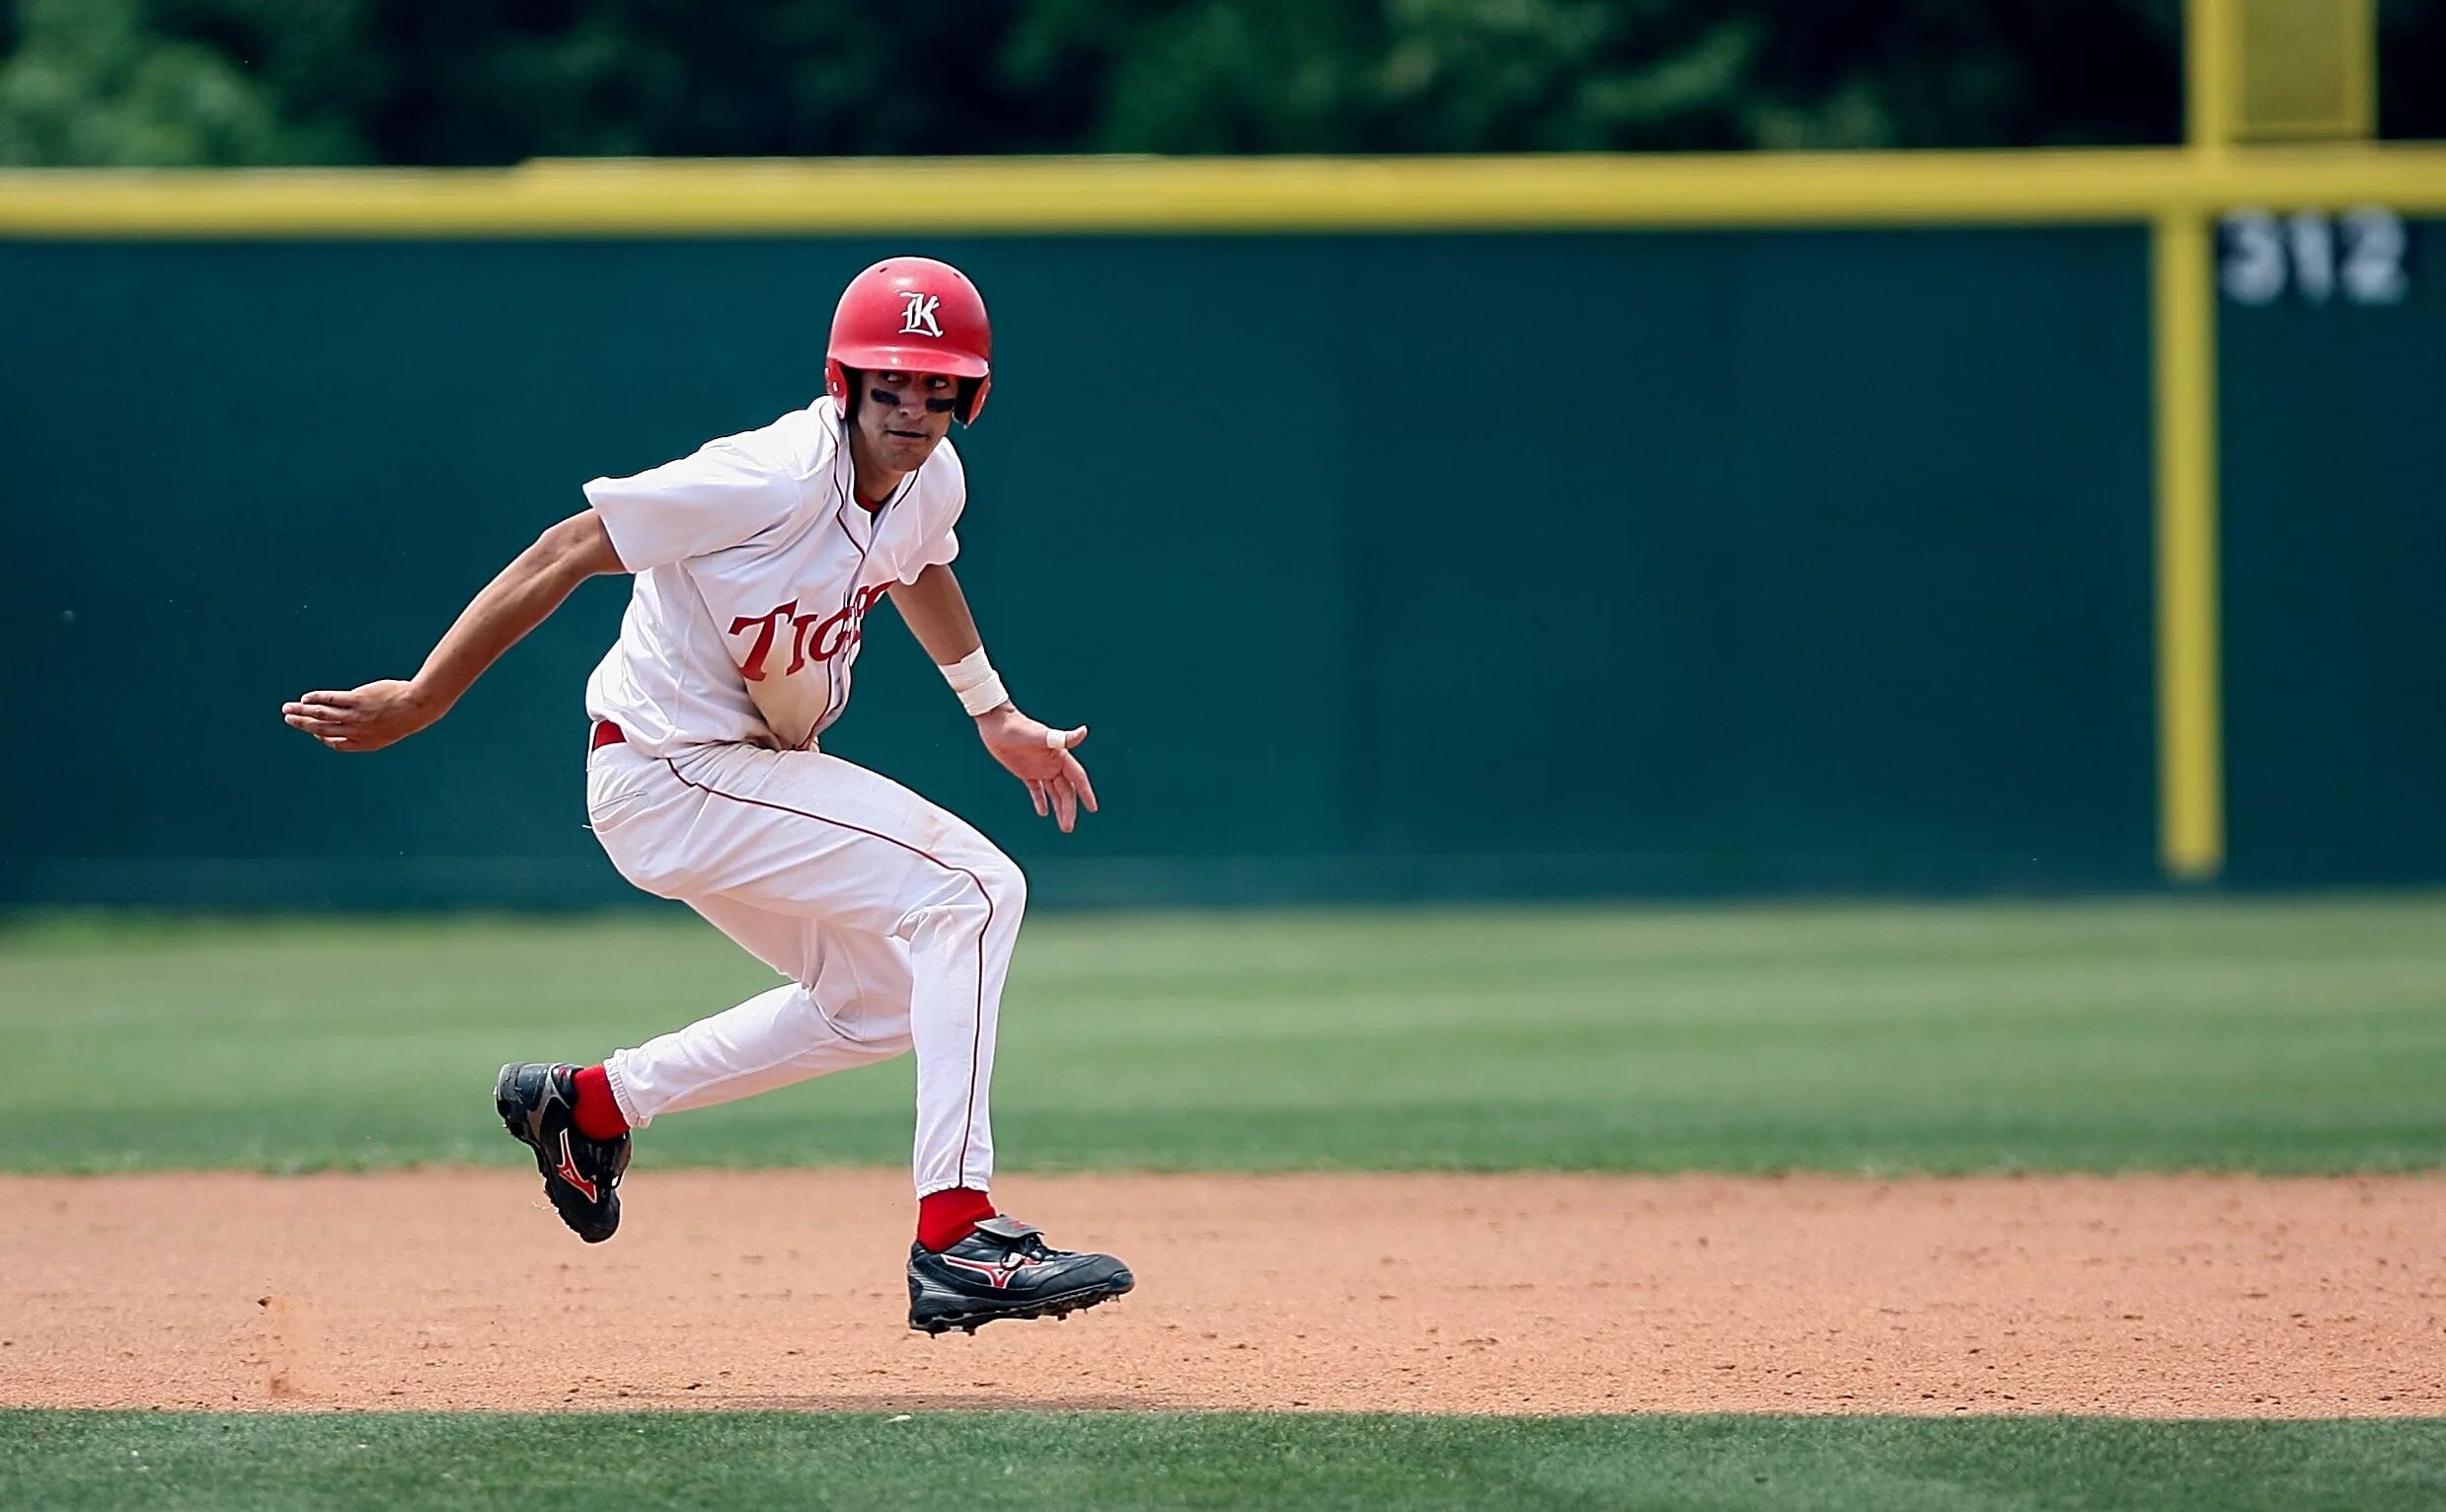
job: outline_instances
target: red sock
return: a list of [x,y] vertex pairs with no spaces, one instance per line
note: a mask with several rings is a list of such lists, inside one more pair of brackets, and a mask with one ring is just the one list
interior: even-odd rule
[[967,1237],[981,1221],[998,1216],[988,1196],[982,1191],[961,1187],[937,1191],[920,1198],[917,1231],[917,1243],[927,1250],[940,1251]]
[[629,1132],[629,1126],[623,1117],[609,1086],[605,1067],[597,1064],[574,1072],[575,1096],[573,1107],[573,1120],[577,1132],[587,1139],[599,1142],[610,1142]]

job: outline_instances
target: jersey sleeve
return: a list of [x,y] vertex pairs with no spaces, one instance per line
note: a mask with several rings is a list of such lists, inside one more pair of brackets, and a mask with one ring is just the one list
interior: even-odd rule
[[711,443],[691,455],[627,478],[597,478],[583,486],[584,495],[603,521],[624,568],[635,572],[726,549],[791,516],[800,491],[795,476],[729,439]]
[[901,566],[900,580],[905,583],[914,583],[927,567],[950,564],[957,555],[958,543],[955,530],[947,525],[919,550],[908,557]]
[[902,559],[898,575],[902,583],[913,583],[927,567],[950,564],[958,555],[959,545],[955,526],[965,504],[964,471],[947,439],[939,449],[938,459],[949,464],[947,484],[939,497],[928,533]]

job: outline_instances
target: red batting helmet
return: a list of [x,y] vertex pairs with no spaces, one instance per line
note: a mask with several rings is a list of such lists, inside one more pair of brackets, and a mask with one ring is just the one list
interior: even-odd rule
[[990,324],[982,298],[967,276],[943,262],[914,257],[889,259],[866,269],[849,283],[837,307],[831,331],[826,365],[827,390],[847,413],[855,403],[846,369],[943,373],[959,378],[957,416],[971,424],[983,408],[990,385]]

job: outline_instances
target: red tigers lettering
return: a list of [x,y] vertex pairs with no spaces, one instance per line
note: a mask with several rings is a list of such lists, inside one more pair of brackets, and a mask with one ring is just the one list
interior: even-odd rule
[[809,661],[826,662],[856,645],[862,636],[864,615],[889,590],[889,582],[856,589],[846,607],[830,616],[801,615],[796,598],[760,616],[742,616],[733,621],[728,632],[734,636],[755,634],[741,666],[742,677],[749,682],[764,681],[781,625],[787,621],[793,628],[790,662],[781,675],[790,676],[803,669]]

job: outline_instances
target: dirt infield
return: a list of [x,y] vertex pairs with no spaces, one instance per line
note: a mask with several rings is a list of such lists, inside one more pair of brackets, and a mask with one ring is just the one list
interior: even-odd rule
[[2446,1414],[2446,1177],[2305,1179],[2202,1177],[1910,1179],[1394,1175],[1011,1177],[1003,1195],[1061,1242],[1112,1247],[1136,1266],[1138,1294],[1081,1318],[929,1339],[904,1330],[905,1187],[895,1173],[637,1172],[621,1237],[591,1249],[558,1227],[530,1173],[438,1171],[370,1176],[0,1177],[0,1405],[480,1408],[664,1406],[919,1409],[952,1406],[1610,1412],[1656,1410],[2299,1416]]

